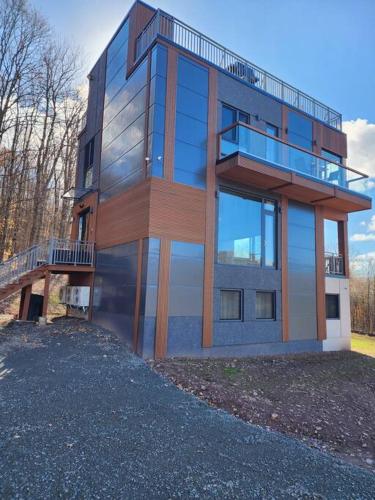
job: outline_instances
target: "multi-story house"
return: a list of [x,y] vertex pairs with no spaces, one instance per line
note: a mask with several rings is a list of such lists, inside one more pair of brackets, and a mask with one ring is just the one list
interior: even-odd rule
[[258,67],[166,13],[137,0],[89,74],[89,95],[86,121],[79,138],[79,156],[76,185],[79,196],[74,205],[72,239],[96,243],[96,261],[94,273],[77,273],[71,283],[92,285],[89,319],[118,333],[142,357],[199,356],[232,356],[334,350],[350,347],[349,271],[347,225],[348,213],[371,208],[371,199],[361,193],[365,176],[346,165],[347,141],[341,130],[341,114]]

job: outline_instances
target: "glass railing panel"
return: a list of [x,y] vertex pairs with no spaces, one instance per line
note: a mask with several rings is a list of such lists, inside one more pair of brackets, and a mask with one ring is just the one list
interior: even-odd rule
[[[336,163],[319,157],[313,154],[282,142],[272,137],[242,125],[237,125],[226,131],[221,134],[221,158],[237,152],[242,153],[280,167],[289,169],[328,183],[352,190],[356,190],[354,183],[363,185],[365,176],[355,173]],[[363,191],[363,188],[358,185],[357,191]]]

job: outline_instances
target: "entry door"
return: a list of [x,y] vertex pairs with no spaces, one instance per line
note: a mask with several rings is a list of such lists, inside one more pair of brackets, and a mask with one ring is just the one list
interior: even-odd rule
[[84,242],[88,241],[89,233],[89,209],[88,209],[79,214],[78,238],[78,240]]

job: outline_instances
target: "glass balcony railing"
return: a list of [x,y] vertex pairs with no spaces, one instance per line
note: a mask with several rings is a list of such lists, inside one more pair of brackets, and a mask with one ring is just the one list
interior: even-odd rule
[[[220,142],[219,147],[220,160],[234,153],[240,153],[252,158],[261,160],[277,167],[294,171],[308,177],[354,191],[364,191],[364,183],[368,176],[346,166],[328,160],[302,149],[297,146],[290,145],[279,139],[257,130],[245,124],[236,123],[220,132],[219,137]],[[352,184],[356,181],[356,185]]]

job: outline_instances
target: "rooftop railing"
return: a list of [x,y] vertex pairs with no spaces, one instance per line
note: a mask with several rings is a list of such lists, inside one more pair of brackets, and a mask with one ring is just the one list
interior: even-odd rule
[[138,37],[136,43],[136,59],[140,58],[155,39],[159,35],[232,74],[259,89],[308,114],[337,129],[341,130],[342,120],[341,114],[255,65],[180,21],[158,9],[153,17]]
[[[313,153],[296,146],[291,145],[278,138],[269,135],[246,124],[238,122],[222,130],[219,134],[219,160],[234,153],[241,153],[282,168],[294,171],[321,181],[354,191],[363,191],[363,182],[368,176],[348,167],[323,158]],[[362,184],[352,185],[357,181],[362,181]]]

